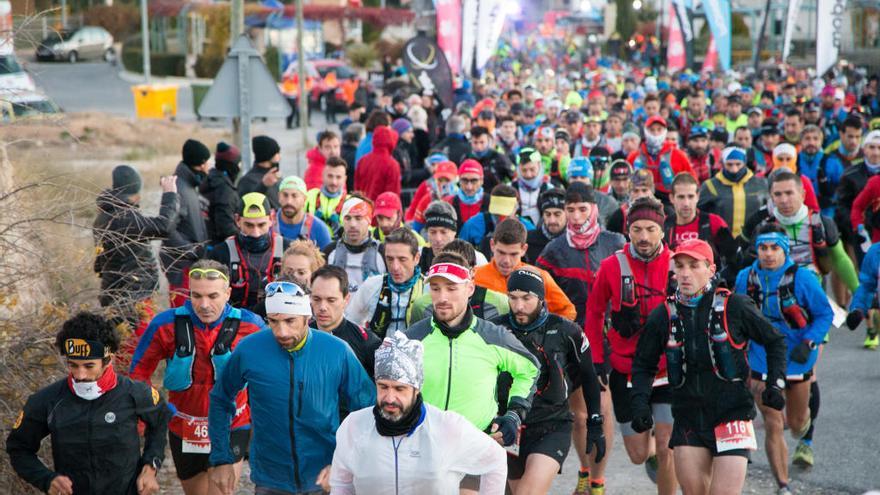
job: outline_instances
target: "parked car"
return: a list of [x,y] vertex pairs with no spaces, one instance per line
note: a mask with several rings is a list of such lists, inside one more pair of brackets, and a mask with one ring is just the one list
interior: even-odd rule
[[85,26],[74,30],[53,32],[41,42],[36,51],[36,60],[65,60],[71,63],[75,63],[80,60],[102,58],[107,61],[112,60],[115,56],[113,45],[114,41],[112,35],[102,27],[92,26]]
[[13,91],[32,91],[36,90],[36,85],[30,75],[26,72],[13,54],[8,54],[4,55],[0,55],[0,92]]
[[0,123],[9,123],[24,119],[35,118],[40,118],[50,115],[60,113],[61,109],[50,99],[44,94],[37,91],[0,91]]
[[[324,109],[329,104],[332,108],[339,109],[345,106],[349,98],[344,93],[344,88],[357,80],[357,73],[342,60],[334,59],[320,59],[307,61],[305,67],[307,76],[306,87],[309,94],[310,106]],[[295,62],[288,65],[282,77],[282,87],[289,87],[288,92],[294,94],[298,92],[296,85],[298,81],[298,66]]]

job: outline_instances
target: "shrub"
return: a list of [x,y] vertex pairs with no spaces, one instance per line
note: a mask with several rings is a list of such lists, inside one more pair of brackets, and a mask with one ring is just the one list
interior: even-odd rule
[[[151,74],[158,76],[167,76],[184,77],[186,57],[182,54],[160,53],[150,53],[151,70]],[[123,47],[122,60],[124,68],[131,72],[142,73],[143,69],[143,55],[141,49],[128,46]]]
[[348,46],[345,51],[347,58],[355,68],[367,69],[378,59],[378,52],[373,46],[357,43]]
[[111,33],[117,41],[125,37],[138,32],[140,28],[140,19],[139,10],[136,4],[117,4],[115,5],[95,5],[86,10],[83,17],[85,24],[101,26]]

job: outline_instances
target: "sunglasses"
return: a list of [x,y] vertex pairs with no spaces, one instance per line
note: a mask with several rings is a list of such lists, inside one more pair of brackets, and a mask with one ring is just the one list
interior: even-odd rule
[[194,280],[199,280],[203,279],[212,280],[222,279],[229,283],[229,277],[218,269],[211,268],[205,269],[198,268],[189,270],[189,277]]
[[266,285],[265,292],[267,297],[279,293],[297,296],[305,295],[302,289],[297,285],[291,282],[272,282]]

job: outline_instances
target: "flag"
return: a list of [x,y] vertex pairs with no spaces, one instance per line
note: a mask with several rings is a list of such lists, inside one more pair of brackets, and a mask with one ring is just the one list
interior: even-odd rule
[[797,18],[802,0],[789,0],[787,16],[784,37],[782,61],[785,62],[788,58],[790,54],[791,42],[794,30],[797,22]]
[[710,40],[706,55],[701,72],[713,72],[716,70],[718,63],[718,54],[714,39],[710,33]]
[[685,49],[686,61],[686,66],[691,67],[693,63],[693,51],[692,47],[694,40],[694,34],[692,18],[692,11],[689,4],[690,2],[686,0],[673,0],[671,6],[673,7],[670,19],[678,22]]
[[824,75],[837,61],[842,36],[843,14],[846,9],[846,0],[818,0],[817,15],[818,22],[817,31],[816,71],[818,76]]
[[712,34],[716,44],[720,65],[722,70],[727,71],[731,69],[731,40],[732,36],[731,21],[731,6],[729,0],[704,0],[703,3],[706,16]]
[[447,108],[452,108],[454,100],[451,68],[443,52],[436,43],[424,36],[416,36],[406,43],[403,50],[403,61],[407,71],[413,79],[422,89],[431,90],[443,104]]
[[478,8],[479,4],[478,0],[462,0],[461,41],[461,74],[468,76],[472,75],[475,58],[476,42],[476,35],[478,27]]
[[669,10],[670,12],[668,26],[667,61],[667,67],[669,71],[674,71],[683,70],[686,66],[686,50],[682,30],[675,13],[675,7],[670,4]]
[[461,4],[460,0],[437,0],[436,5],[437,39],[439,47],[443,52],[448,63],[452,71],[456,72],[460,72],[461,68],[461,45],[462,39],[461,8]]

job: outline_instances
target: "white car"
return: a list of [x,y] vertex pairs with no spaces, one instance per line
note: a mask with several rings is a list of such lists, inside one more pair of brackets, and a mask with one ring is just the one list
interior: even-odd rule
[[36,57],[38,61],[55,60],[65,60],[71,63],[86,59],[103,59],[109,62],[114,56],[113,37],[106,29],[96,26],[85,26],[71,31],[52,32],[48,37],[41,42],[36,51]]
[[36,86],[34,81],[31,77],[21,66],[14,55],[10,54],[0,55],[0,92],[31,92],[36,90]]
[[45,95],[37,91],[0,91],[0,124],[5,123],[9,123],[28,118],[40,118],[44,116],[60,113],[61,109],[50,99]]

